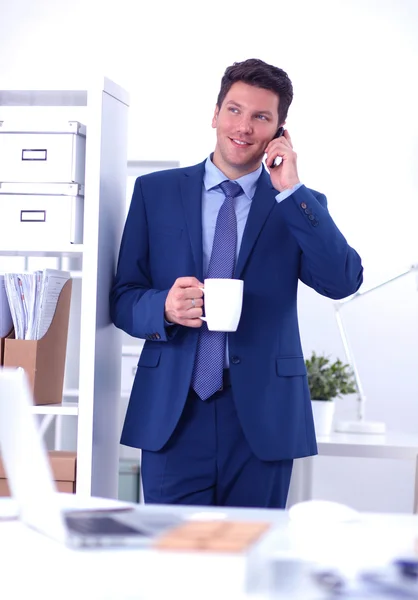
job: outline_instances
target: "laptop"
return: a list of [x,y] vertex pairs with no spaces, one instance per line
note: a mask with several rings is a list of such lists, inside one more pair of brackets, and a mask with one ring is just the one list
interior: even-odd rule
[[17,503],[20,520],[28,526],[54,539],[74,547],[148,546],[162,533],[184,521],[181,517],[166,510],[153,510],[152,507],[136,506],[113,509],[64,509],[55,485],[46,449],[38,428],[37,419],[31,408],[33,404],[33,399],[24,369],[0,367],[0,451],[12,496]]

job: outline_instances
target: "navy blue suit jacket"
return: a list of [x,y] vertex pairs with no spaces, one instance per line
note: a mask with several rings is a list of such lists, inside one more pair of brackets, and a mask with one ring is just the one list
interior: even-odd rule
[[[352,295],[362,283],[361,258],[348,244],[328,213],[325,196],[303,186],[279,204],[267,171],[263,170],[251,205],[234,276],[245,280],[242,315],[237,331],[229,335],[230,377],[238,414],[244,433],[255,455],[264,460],[282,460],[312,455],[317,452],[309,392],[298,327],[297,308],[298,278],[324,296],[336,299]],[[117,271],[110,297],[111,317],[115,325],[129,334],[146,340],[139,362],[120,443],[148,450],[160,450],[170,437],[181,415],[190,386],[199,329],[176,326],[166,329],[164,325],[164,307],[168,291],[179,276],[194,276],[202,282],[202,187],[205,162],[195,166],[149,174],[137,179],[122,239]]]

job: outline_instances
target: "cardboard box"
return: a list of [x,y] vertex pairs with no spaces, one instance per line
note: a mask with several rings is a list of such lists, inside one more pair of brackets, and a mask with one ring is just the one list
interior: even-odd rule
[[72,281],[68,280],[61,291],[53,319],[47,333],[39,340],[17,340],[6,337],[4,347],[4,366],[15,367],[22,367],[27,374],[35,405],[60,404],[62,400],[66,354],[72,285]]
[[6,336],[2,338],[0,338],[0,366],[4,366],[4,357],[5,345],[5,341],[7,338],[14,339],[14,329],[12,329],[10,333]]
[[161,550],[181,550],[205,552],[246,552],[270,527],[270,523],[266,522],[226,521],[191,521],[173,528],[157,539],[155,546]]
[[[54,478],[58,492],[76,493],[76,470],[77,456],[76,452],[62,451],[51,451],[48,453]],[[10,492],[3,464],[0,457],[0,497],[10,496]]]
[[[158,536],[153,545],[155,563],[149,565],[149,572],[156,568],[165,576],[152,581],[154,597],[171,597],[173,581],[182,581],[181,593],[185,597],[196,597],[197,582],[204,582],[203,591],[204,598],[237,599],[255,593],[265,596],[268,589],[272,542],[271,537],[274,527],[272,522],[264,521],[221,519],[216,518],[217,513],[213,513],[214,519],[191,520],[173,528]],[[222,581],[222,590],[219,594],[219,581]],[[152,550],[149,554],[151,564],[153,559]]]
[[0,338],[0,366],[4,365],[3,364],[4,358],[4,350],[5,338]]

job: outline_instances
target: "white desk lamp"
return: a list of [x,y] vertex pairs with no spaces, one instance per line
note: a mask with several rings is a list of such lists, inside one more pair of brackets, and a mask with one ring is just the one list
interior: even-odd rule
[[409,269],[375,286],[364,291],[359,291],[347,298],[334,303],[335,315],[340,335],[342,340],[347,361],[352,369],[357,389],[357,419],[354,421],[337,421],[334,427],[335,431],[347,433],[384,434],[386,430],[385,422],[366,421],[365,416],[365,408],[366,398],[354,359],[343,323],[341,315],[341,309],[343,305],[380,288],[414,271],[418,271],[418,264],[413,264]]

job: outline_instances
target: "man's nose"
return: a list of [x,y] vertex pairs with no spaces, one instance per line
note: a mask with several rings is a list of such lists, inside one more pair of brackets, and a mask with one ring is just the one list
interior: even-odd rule
[[240,133],[244,133],[248,134],[252,132],[252,128],[251,119],[246,117],[242,117],[239,124],[238,130]]

